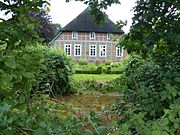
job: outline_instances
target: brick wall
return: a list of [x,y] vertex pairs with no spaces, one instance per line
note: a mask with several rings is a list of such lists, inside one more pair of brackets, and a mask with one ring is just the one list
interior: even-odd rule
[[[71,56],[73,60],[78,60],[83,59],[83,60],[85,59],[91,62],[94,61],[92,62],[98,61],[103,62],[107,60],[118,61],[120,61],[127,56],[127,54],[124,50],[123,53],[123,57],[116,57],[116,44],[118,44],[111,39],[107,39],[107,33],[94,33],[96,34],[95,39],[90,39],[90,33],[88,32],[78,32],[78,36],[77,39],[73,39],[72,36],[72,32],[62,32],[56,40],[52,43],[52,47],[55,48],[64,50],[64,45],[67,44],[71,44]],[[75,56],[74,53],[74,45],[76,44],[80,44],[82,49],[81,56]],[[89,49],[90,45],[96,45],[96,57],[93,57],[89,56]],[[106,57],[100,57],[99,52],[100,45],[106,45]],[[117,35],[118,37],[119,36],[121,35]],[[116,35],[112,35],[115,36],[116,36]]]

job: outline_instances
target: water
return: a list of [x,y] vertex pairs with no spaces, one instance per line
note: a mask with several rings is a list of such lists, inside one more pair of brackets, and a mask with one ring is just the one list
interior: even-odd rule
[[70,95],[61,97],[56,99],[57,100],[62,103],[63,103],[63,115],[65,115],[65,116],[74,114],[75,116],[81,118],[79,117],[84,117],[88,115],[89,113],[93,111],[97,113],[98,114],[107,113],[109,109],[110,111],[112,108],[112,107],[119,95],[120,94],[114,93],[108,93],[104,94],[100,93],[89,93],[91,94],[74,95]]

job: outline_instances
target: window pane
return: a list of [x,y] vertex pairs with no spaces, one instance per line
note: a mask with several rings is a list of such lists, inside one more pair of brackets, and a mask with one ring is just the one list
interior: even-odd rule
[[100,55],[101,57],[105,57],[106,55],[106,45],[101,45],[100,48]]
[[76,32],[72,32],[72,38],[77,38],[78,37],[78,33]]
[[96,45],[90,45],[89,54],[91,56],[96,56]]
[[71,55],[71,45],[70,44],[66,44],[65,46],[64,44],[64,49],[66,54],[69,56]]
[[123,51],[121,47],[116,47],[116,56],[118,57],[122,57],[123,55]]
[[74,49],[75,55],[76,56],[81,56],[81,45],[75,45],[75,51]]

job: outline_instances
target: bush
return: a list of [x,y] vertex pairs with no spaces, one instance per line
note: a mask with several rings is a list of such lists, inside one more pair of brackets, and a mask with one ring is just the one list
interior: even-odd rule
[[37,77],[38,78],[38,82],[36,87],[36,91],[42,91],[46,90],[53,93],[50,94],[56,94],[54,95],[61,94],[66,94],[72,92],[73,88],[71,86],[71,77],[72,73],[71,60],[60,50],[51,49],[44,47],[45,48],[40,48],[44,55],[44,67],[41,72]]
[[97,68],[97,72],[98,74],[102,74],[102,70],[103,71],[101,66],[98,66]]
[[[155,63],[151,60],[145,60],[138,56],[132,56],[128,61],[127,67],[124,76],[120,79],[124,80],[120,83],[124,83],[125,87],[121,88],[121,96],[119,101],[116,105],[115,110],[119,115],[122,115],[123,119],[120,123],[120,127],[123,131],[123,127],[127,126],[125,127],[129,130],[121,134],[129,132],[135,134],[149,134],[152,132],[157,132],[161,134],[179,134],[180,132],[176,125],[180,125],[180,120],[178,116],[177,117],[177,112],[180,112],[180,103],[179,98],[180,94],[179,92],[180,74],[178,66],[180,61],[180,57],[172,57],[168,64],[168,65],[161,66]],[[176,112],[171,114],[171,117],[169,112]]]
[[88,61],[86,60],[81,60],[77,61],[79,65],[88,65]]
[[110,60],[106,60],[105,63],[105,65],[112,65],[110,64],[114,61]]
[[110,74],[121,74],[125,71],[122,70],[116,69],[111,69]]
[[96,60],[95,63],[96,65],[100,65],[102,62],[100,60]]
[[44,68],[43,64],[44,60],[42,53],[38,50],[37,51],[35,46],[28,45],[25,47],[19,48],[15,50],[7,51],[7,49],[5,55],[2,55],[3,54],[3,50],[1,50],[0,55],[1,55],[0,59],[0,85],[0,100],[2,100],[6,97],[8,99],[7,101],[11,102],[15,99],[21,94],[22,94],[22,96],[28,95],[27,98],[29,98],[29,94],[32,89],[32,87],[36,85],[36,76],[40,73],[42,68]]

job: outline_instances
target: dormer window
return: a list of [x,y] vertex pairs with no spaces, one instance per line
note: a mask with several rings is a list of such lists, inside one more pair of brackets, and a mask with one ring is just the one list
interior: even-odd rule
[[90,39],[95,39],[95,32],[91,32],[90,35]]
[[111,36],[111,34],[109,33],[107,33],[107,40],[110,40]]
[[73,39],[77,39],[78,35],[78,32],[72,32],[72,37]]

